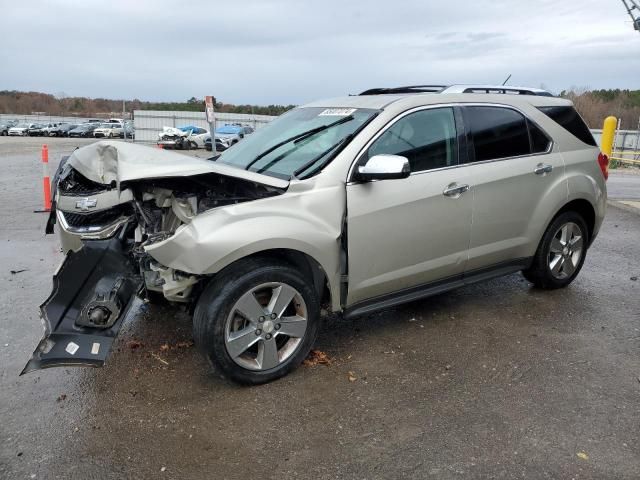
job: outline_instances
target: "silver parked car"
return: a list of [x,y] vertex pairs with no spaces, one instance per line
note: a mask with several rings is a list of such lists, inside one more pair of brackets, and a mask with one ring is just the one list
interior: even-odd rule
[[570,102],[536,89],[486,86],[421,86],[369,90],[360,95],[320,101],[293,109],[211,161],[133,144],[103,141],[76,150],[59,169],[54,180],[56,201],[47,229],[49,234],[57,222],[67,257],[55,275],[53,292],[41,308],[47,332],[24,371],[58,365],[102,365],[136,293],[150,301],[160,299],[194,306],[193,333],[197,346],[226,376],[241,383],[258,384],[281,377],[300,364],[314,344],[321,320],[321,309],[354,316],[422,298],[460,286],[519,271],[539,289],[565,288],[578,274],[605,215],[607,158],[600,153],[590,132]]

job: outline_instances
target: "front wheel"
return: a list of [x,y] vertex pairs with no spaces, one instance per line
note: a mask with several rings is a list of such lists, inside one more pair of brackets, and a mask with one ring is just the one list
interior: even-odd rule
[[284,376],[298,366],[308,354],[316,339],[320,321],[320,310],[318,298],[310,283],[293,266],[257,259],[249,259],[240,261],[219,274],[206,288],[199,300],[194,313],[194,339],[199,348],[226,377],[243,384],[262,384]]
[[539,288],[548,289],[562,288],[568,285],[576,278],[582,267],[586,256],[589,232],[582,216],[576,212],[570,211],[561,214],[555,218],[547,228],[534,257],[531,267],[523,272],[524,277]]

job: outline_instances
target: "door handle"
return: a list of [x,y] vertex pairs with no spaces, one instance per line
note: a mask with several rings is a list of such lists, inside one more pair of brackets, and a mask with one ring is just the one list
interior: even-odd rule
[[534,173],[538,175],[544,175],[544,174],[552,172],[553,168],[553,166],[552,165],[539,163],[534,170]]
[[454,197],[456,198],[470,189],[470,186],[467,184],[460,185],[454,182],[448,185],[443,191],[443,195],[450,197]]

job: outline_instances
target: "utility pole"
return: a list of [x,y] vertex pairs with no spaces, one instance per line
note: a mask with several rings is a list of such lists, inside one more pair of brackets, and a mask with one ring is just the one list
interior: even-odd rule
[[212,145],[212,153],[215,155],[217,151],[215,139],[215,120],[214,111],[215,101],[215,97],[211,96],[205,96],[205,107],[206,119],[209,124],[210,128],[210,132]]
[[125,142],[126,142],[127,136],[126,128],[125,109],[125,100],[123,100],[122,103],[122,119],[123,137]]
[[640,3],[635,0],[621,0],[632,20],[633,24],[635,30],[640,32]]

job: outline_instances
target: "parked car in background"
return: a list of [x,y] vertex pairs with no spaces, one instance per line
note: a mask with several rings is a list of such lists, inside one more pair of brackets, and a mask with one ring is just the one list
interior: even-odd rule
[[244,138],[245,133],[244,132],[243,127],[234,125],[224,125],[224,126],[216,128],[215,133],[215,137],[220,139],[221,143],[226,149],[237,143]]
[[206,129],[196,126],[190,125],[189,126],[177,127],[163,127],[163,131],[158,134],[159,139],[157,143],[165,147],[180,149],[190,149],[205,148],[205,143],[204,142],[209,133]]
[[48,129],[49,136],[62,137],[67,137],[70,130],[74,129],[78,126],[77,124],[65,123],[60,123],[55,127]]
[[68,132],[68,137],[89,137],[93,136],[94,130],[99,127],[99,124],[93,123],[85,123],[87,124],[82,124],[73,129]]
[[132,123],[128,122],[126,122],[123,129],[124,137],[124,138],[131,139],[135,139],[135,129]]
[[0,121],[0,135],[3,136],[7,136],[8,134],[9,129],[13,127],[17,124],[17,120],[9,120],[5,121]]
[[123,136],[123,126],[118,123],[103,123],[98,126],[93,132],[93,136],[96,138],[119,138]]
[[42,135],[40,136],[51,136],[51,132],[52,130],[56,130],[60,124],[61,123],[47,123],[49,124],[44,124],[42,130]]
[[51,136],[51,131],[58,128],[59,123],[48,123],[50,124],[46,124],[43,129],[43,135],[46,136]]
[[46,124],[36,123],[31,127],[27,129],[27,135],[30,136],[44,136],[45,132]]
[[[215,142],[216,140],[216,150],[217,152],[221,152],[225,151],[228,147],[223,144],[220,138],[216,137]],[[212,149],[211,136],[209,135],[205,137],[204,145],[206,150],[211,151],[212,151]]]
[[27,132],[29,128],[33,128],[37,125],[34,123],[19,123],[12,127],[10,128],[8,132],[9,137],[10,136],[27,136]]

